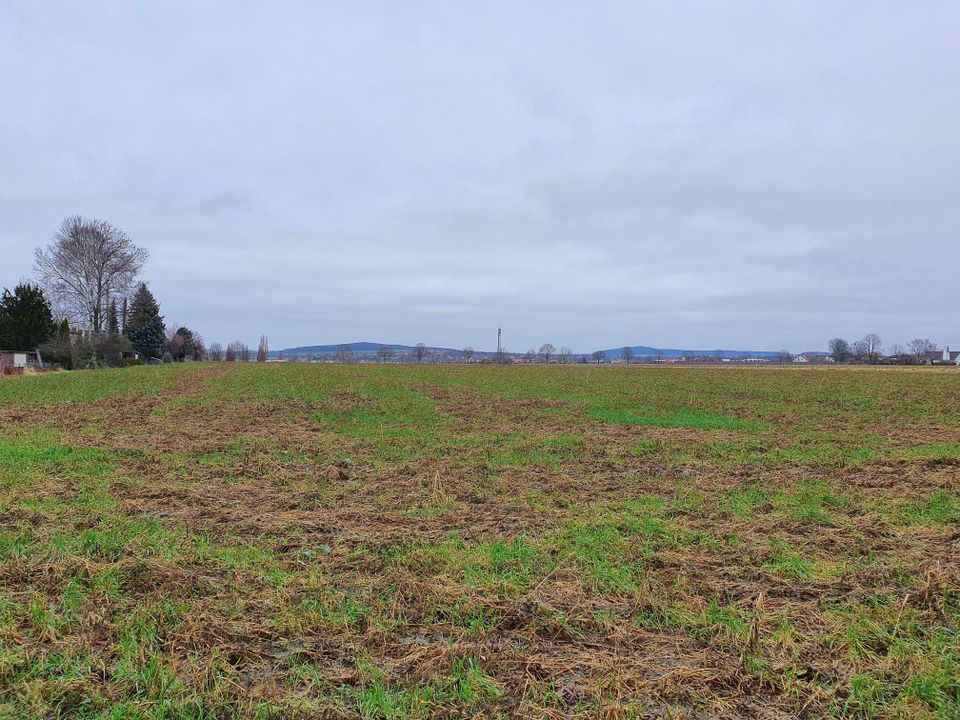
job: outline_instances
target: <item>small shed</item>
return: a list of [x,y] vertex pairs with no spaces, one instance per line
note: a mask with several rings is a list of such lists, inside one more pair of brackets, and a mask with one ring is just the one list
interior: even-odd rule
[[35,350],[31,351],[21,350],[0,350],[0,371],[10,369],[16,369],[39,368],[42,364],[42,360],[39,351]]

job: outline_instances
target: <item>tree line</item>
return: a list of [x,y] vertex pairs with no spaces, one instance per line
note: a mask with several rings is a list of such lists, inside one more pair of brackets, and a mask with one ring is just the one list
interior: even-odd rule
[[[168,328],[155,295],[140,277],[149,257],[148,250],[134,243],[124,231],[108,222],[75,215],[65,219],[48,244],[34,250],[35,281],[23,281],[10,290],[5,288],[0,299],[0,348],[7,350],[39,350],[45,361],[67,369],[78,368],[118,367],[146,362],[176,362],[214,360],[248,361],[253,357],[249,347],[238,341],[230,344],[225,351],[218,342],[207,348],[201,335],[187,326],[171,322]],[[267,338],[263,336],[257,352],[257,360],[265,362],[268,356]]]
[[881,338],[876,333],[869,333],[859,340],[851,342],[839,337],[831,339],[828,344],[829,356],[836,363],[878,364],[882,362],[901,364],[925,364],[935,355],[941,351],[938,345],[928,338],[915,338],[903,345],[895,342],[885,351]]

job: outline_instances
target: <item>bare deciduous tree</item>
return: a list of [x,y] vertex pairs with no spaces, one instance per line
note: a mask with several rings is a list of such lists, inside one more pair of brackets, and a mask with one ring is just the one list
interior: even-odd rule
[[224,349],[220,342],[212,342],[209,348],[208,355],[210,360],[216,362],[220,362],[224,360]]
[[777,359],[780,364],[787,364],[791,363],[793,359],[793,355],[790,351],[786,349],[782,349],[776,355]]
[[48,289],[60,311],[69,316],[74,324],[97,333],[104,329],[108,307],[112,299],[127,295],[149,256],[146,250],[138,246],[120,229],[107,222],[75,215],[65,219],[49,245],[35,249],[34,268],[43,285]]
[[266,363],[268,359],[269,351],[267,335],[262,335],[258,347],[256,360],[260,363]]
[[413,357],[420,363],[429,356],[429,351],[427,347],[424,343],[418,343],[413,350]]
[[572,356],[572,349],[566,346],[562,346],[559,351],[558,355],[559,359],[562,364],[567,364],[571,362]]
[[377,354],[381,362],[385,362],[390,359],[395,355],[395,351],[391,346],[383,345],[377,350]]
[[335,354],[335,358],[338,363],[349,364],[353,363],[355,358],[353,351],[349,345],[344,344],[339,346]]
[[230,362],[249,362],[251,358],[251,351],[248,345],[240,341],[234,341],[227,346],[225,354],[225,361]]
[[852,356],[855,362],[867,362],[869,359],[869,351],[866,342],[862,340],[858,340],[853,343],[852,348]]
[[597,364],[601,364],[605,360],[606,356],[605,352],[601,350],[597,350],[592,353],[592,357],[593,361]]
[[633,359],[633,352],[631,346],[624,346],[621,352],[625,364],[630,365]]
[[542,359],[545,364],[549,364],[551,358],[555,352],[555,349],[553,345],[549,343],[544,343],[539,349],[539,355]]
[[852,351],[849,343],[844,338],[834,338],[829,341],[829,347],[830,355],[836,363],[841,363],[845,362],[850,358]]
[[927,353],[931,353],[938,350],[937,345],[927,338],[919,338],[911,340],[908,344],[909,350],[918,364],[925,361]]
[[879,361],[883,351],[882,343],[880,337],[874,333],[869,333],[862,340],[864,350],[866,351],[867,361],[870,363],[875,363]]
[[182,358],[184,354],[185,339],[180,335],[175,333],[169,337],[166,347],[166,352],[168,352],[174,360],[178,360]]
[[461,350],[461,354],[465,361],[468,362],[474,357],[475,353],[474,349],[470,346],[466,346]]

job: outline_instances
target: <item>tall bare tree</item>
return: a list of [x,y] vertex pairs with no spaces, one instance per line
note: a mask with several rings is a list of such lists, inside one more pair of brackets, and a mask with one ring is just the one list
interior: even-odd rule
[[869,361],[869,351],[866,342],[863,340],[857,340],[852,345],[851,351],[853,360],[858,363],[864,363]]
[[349,364],[354,362],[354,354],[351,348],[347,343],[339,346],[335,354],[335,360],[340,363],[345,364]]
[[220,342],[212,342],[209,348],[208,354],[211,361],[220,362],[224,360],[224,350]]
[[166,347],[166,352],[169,353],[174,362],[179,362],[183,360],[186,354],[184,349],[185,343],[184,337],[174,332],[168,339]]
[[867,355],[867,361],[872,364],[878,362],[883,352],[882,342],[879,336],[874,333],[869,333],[863,337],[862,343]]
[[915,358],[905,347],[898,343],[893,343],[888,349],[888,356],[890,357],[899,364],[914,362]]
[[839,338],[834,338],[829,341],[829,347],[830,355],[836,363],[841,363],[845,362],[850,358],[852,351],[849,343],[845,339],[837,337]]
[[465,361],[469,363],[475,354],[475,352],[472,346],[466,346],[461,350],[461,354]]
[[34,268],[41,282],[49,291],[60,311],[68,315],[75,324],[97,333],[104,330],[110,300],[128,295],[148,256],[148,252],[136,244],[120,229],[105,221],[84,218],[76,214],[65,219],[47,246],[35,249]]
[[566,346],[562,346],[559,351],[558,355],[559,359],[562,364],[567,364],[571,362],[572,356],[572,349]]
[[225,360],[228,362],[250,362],[252,353],[248,345],[240,341],[234,341],[228,345],[225,354]]
[[920,364],[926,360],[926,355],[938,350],[937,345],[927,338],[918,338],[912,340],[907,344],[910,352],[913,356],[916,363]]
[[545,364],[549,364],[551,358],[556,351],[554,346],[550,343],[544,343],[539,349],[539,355],[542,359]]
[[592,353],[592,358],[596,364],[601,364],[606,358],[606,353],[601,350],[597,350]]
[[262,335],[258,346],[257,357],[257,362],[262,363],[266,363],[268,359],[269,351],[267,335]]
[[381,362],[385,362],[394,357],[395,353],[394,349],[387,345],[383,345],[377,350],[377,354]]
[[429,357],[429,351],[427,347],[424,343],[418,343],[413,350],[413,355],[419,364],[426,358]]

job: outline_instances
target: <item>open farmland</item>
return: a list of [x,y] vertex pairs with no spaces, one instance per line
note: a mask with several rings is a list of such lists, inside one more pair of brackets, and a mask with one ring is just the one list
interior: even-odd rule
[[0,717],[154,718],[293,717],[602,717],[606,718],[959,717],[960,710],[960,372],[952,370],[558,367],[456,367],[198,364],[0,379]]

